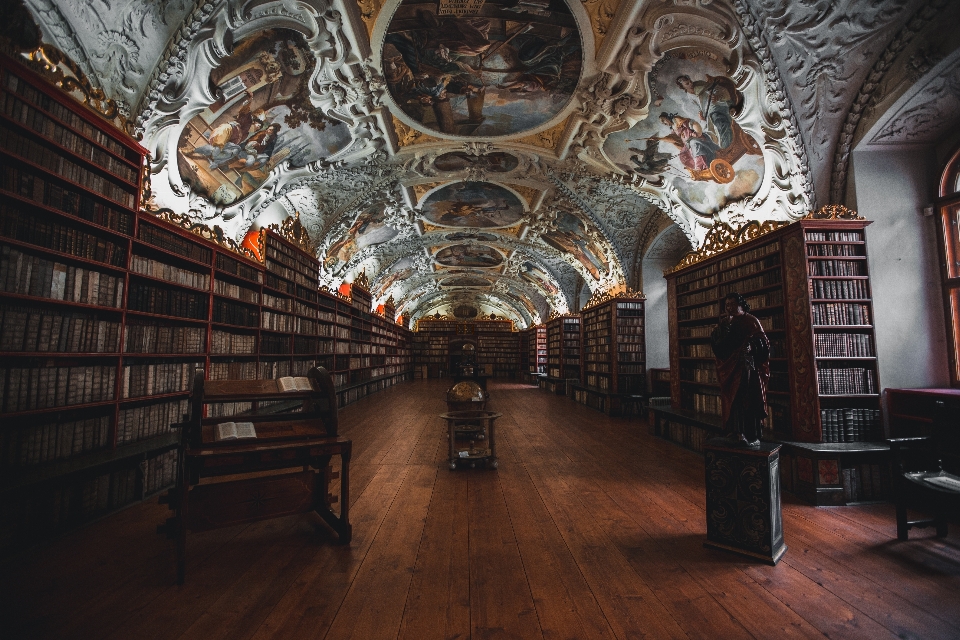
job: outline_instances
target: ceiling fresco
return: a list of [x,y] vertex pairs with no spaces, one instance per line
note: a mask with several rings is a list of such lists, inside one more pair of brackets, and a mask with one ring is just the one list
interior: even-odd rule
[[713,224],[795,219],[830,201],[844,186],[851,144],[934,140],[954,118],[958,36],[940,28],[958,9],[917,0],[889,4],[858,0],[826,6],[758,0],[714,0],[710,2],[623,2],[616,0],[188,0],[129,2],[24,0],[47,42],[65,52],[118,109],[151,155],[149,210],[171,210],[237,241],[252,231],[296,216],[307,231],[321,263],[320,282],[333,289],[365,272],[376,306],[392,296],[399,311],[412,319],[431,314],[507,317],[522,327],[577,308],[585,293],[641,287],[642,259],[700,244]]
[[383,41],[381,57],[383,74],[392,100],[411,125],[434,134],[478,138],[509,136],[529,131],[548,122],[566,106],[577,87],[582,66],[582,47],[577,23],[563,0],[527,3],[514,0],[491,0],[471,2],[403,0],[393,13]]

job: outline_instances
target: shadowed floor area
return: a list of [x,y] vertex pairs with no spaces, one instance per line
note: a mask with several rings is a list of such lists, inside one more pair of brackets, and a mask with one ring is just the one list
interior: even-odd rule
[[206,640],[244,638],[410,639],[455,638],[870,638],[960,638],[960,538],[954,526],[945,540],[933,537],[932,530],[912,531],[910,542],[897,542],[892,504],[817,509],[784,496],[784,531],[789,550],[778,566],[770,567],[702,547],[706,532],[702,457],[647,434],[646,421],[608,417],[570,401],[521,384],[491,384],[491,408],[504,414],[497,422],[498,469],[448,469],[443,398],[448,381],[427,380],[400,385],[357,402],[341,412],[341,434],[354,441],[351,516],[355,535],[349,547],[333,545],[315,515],[297,516],[189,535],[186,585],[176,586],[172,542],[153,532],[169,512],[154,498],[52,542],[39,545],[3,564],[3,638],[194,638]]

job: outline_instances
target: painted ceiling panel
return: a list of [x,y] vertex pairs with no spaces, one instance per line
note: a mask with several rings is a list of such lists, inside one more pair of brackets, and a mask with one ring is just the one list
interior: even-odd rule
[[[61,49],[119,106],[152,155],[150,208],[183,214],[192,222],[220,226],[234,241],[258,228],[298,216],[317,251],[323,284],[333,287],[366,273],[376,305],[391,296],[407,315],[493,313],[526,325],[575,308],[582,293],[638,285],[642,258],[676,253],[684,244],[697,245],[714,223],[796,219],[827,199],[831,183],[840,184],[860,112],[868,116],[858,135],[878,144],[937,136],[938,122],[957,118],[954,42],[946,35],[932,49],[909,43],[951,3],[941,0],[786,3],[763,0],[658,3],[609,0],[331,0],[25,0],[47,42]],[[916,83],[922,66],[951,71],[933,75],[912,96],[893,79],[871,85],[864,79],[889,67]],[[883,103],[886,115],[850,105]],[[857,96],[871,95],[868,85],[881,87],[877,103]]]

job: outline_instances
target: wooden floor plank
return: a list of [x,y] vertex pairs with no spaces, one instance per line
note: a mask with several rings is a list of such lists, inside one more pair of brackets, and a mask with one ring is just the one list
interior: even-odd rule
[[490,408],[503,414],[497,423],[500,469],[449,469],[443,413],[449,380],[427,380],[397,386],[352,404],[341,412],[341,434],[355,441],[351,485],[352,544],[338,547],[315,515],[302,515],[189,536],[187,584],[175,586],[172,543],[153,531],[169,512],[154,501],[138,505],[1,563],[0,636],[16,638],[201,638],[310,639],[335,638],[473,639],[482,638],[762,638],[821,637],[863,639],[960,637],[960,531],[952,525],[948,539],[935,539],[930,531],[912,531],[910,542],[897,542],[891,504],[819,509],[784,496],[784,533],[790,549],[776,568],[706,548],[703,457],[649,435],[643,420],[612,418],[528,385],[490,381]]

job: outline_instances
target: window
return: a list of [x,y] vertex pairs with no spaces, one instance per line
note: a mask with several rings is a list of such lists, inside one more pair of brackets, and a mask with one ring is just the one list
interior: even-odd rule
[[960,148],[948,162],[940,183],[939,202],[940,227],[939,234],[942,241],[943,287],[948,335],[951,347],[950,354],[951,383],[955,387],[960,386]]

